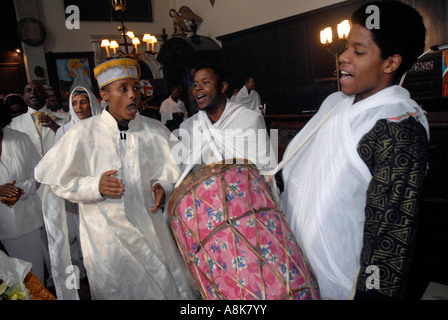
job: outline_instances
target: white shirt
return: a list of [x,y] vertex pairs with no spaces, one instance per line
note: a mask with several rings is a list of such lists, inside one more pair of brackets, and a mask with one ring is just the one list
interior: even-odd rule
[[[32,113],[37,111],[29,107],[28,112],[20,115],[12,119],[12,121],[9,126],[13,129],[19,131],[26,133],[31,139],[36,148],[42,156],[52,147],[54,143],[55,133],[50,127],[40,126],[42,131],[40,133],[36,123],[35,122],[36,116]],[[49,110],[45,106],[38,111],[50,114]]]
[[161,121],[164,125],[169,120],[173,120],[173,116],[172,115],[173,113],[182,112],[184,113],[184,120],[188,118],[188,113],[185,106],[184,102],[180,99],[179,98],[177,102],[173,100],[170,95],[170,97],[169,97],[163,101],[160,107],[159,112],[161,115]]
[[0,186],[16,180],[15,186],[22,189],[24,192],[16,203],[11,208],[0,202],[0,239],[14,239],[37,229],[43,226],[43,219],[40,199],[36,192],[39,185],[34,178],[34,168],[41,158],[38,152],[27,135],[21,132],[5,127],[3,129],[2,152],[2,156],[0,160]]

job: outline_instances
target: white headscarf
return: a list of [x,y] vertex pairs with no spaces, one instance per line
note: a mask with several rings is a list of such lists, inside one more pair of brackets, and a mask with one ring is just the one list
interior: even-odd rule
[[56,133],[55,139],[55,143],[76,123],[82,119],[79,119],[74,110],[72,100],[73,93],[78,90],[82,90],[86,92],[89,99],[90,104],[90,108],[92,116],[101,114],[101,109],[100,104],[98,100],[94,94],[86,88],[81,86],[76,86],[73,90],[70,95],[69,102],[69,108],[71,119],[70,121],[58,129]]

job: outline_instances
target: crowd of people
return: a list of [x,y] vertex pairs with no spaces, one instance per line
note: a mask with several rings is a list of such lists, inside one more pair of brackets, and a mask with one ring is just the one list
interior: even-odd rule
[[[189,115],[179,95],[181,87],[175,86],[161,108],[162,122],[139,114],[140,96],[139,86],[140,70],[137,62],[129,58],[112,59],[97,66],[94,71],[100,92],[98,97],[84,87],[76,87],[69,96],[69,112],[64,112],[38,81],[27,83],[22,94],[9,94],[0,103],[0,240],[8,255],[32,262],[34,272],[43,284],[54,287],[58,299],[79,299],[78,291],[66,286],[67,273],[76,272],[77,278],[87,278],[92,299],[199,299],[199,291],[177,248],[168,225],[164,208],[172,192],[188,176],[207,165],[225,160],[228,154],[248,160],[269,177],[281,173],[284,189],[277,200],[316,278],[322,299],[397,299],[405,296],[417,224],[418,205],[427,168],[428,123],[424,111],[411,99],[408,90],[395,84],[417,59],[424,49],[426,31],[420,14],[411,7],[399,2],[375,2],[381,11],[380,29],[368,29],[366,3],[351,16],[352,25],[345,51],[339,56],[341,91],[330,95],[315,115],[290,143],[279,164],[259,107],[261,103],[252,77],[248,78],[241,90],[229,100],[226,70],[216,64],[197,65],[191,90],[199,109],[195,115]],[[368,281],[370,266],[376,266],[380,286]],[[166,124],[178,118],[179,135],[174,138]],[[177,148],[185,152],[177,159],[171,152]],[[102,110],[98,98],[107,106]],[[245,134],[252,129],[257,135]]]

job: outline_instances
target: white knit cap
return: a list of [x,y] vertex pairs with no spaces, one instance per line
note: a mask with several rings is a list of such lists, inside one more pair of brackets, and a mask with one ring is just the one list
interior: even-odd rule
[[140,68],[138,63],[136,60],[129,58],[122,58],[120,59],[113,59],[105,62],[95,67],[94,71],[94,75],[98,83],[100,89],[109,84],[118,80],[125,79],[133,79],[140,80]]

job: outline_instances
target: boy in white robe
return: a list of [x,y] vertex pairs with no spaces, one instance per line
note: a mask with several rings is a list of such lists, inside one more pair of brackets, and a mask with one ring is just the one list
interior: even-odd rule
[[[318,112],[290,143],[284,155],[285,165],[282,172],[285,188],[283,195],[283,208],[292,230],[311,265],[318,282],[322,299],[388,299],[404,297],[416,230],[418,207],[427,165],[426,153],[429,136],[428,124],[423,110],[411,99],[407,90],[394,84],[412,65],[424,49],[425,29],[421,16],[411,7],[397,1],[367,3],[352,15],[352,26],[347,41],[347,48],[339,56],[342,92],[333,93],[323,103]],[[376,9],[379,28],[367,29],[372,20],[366,8],[372,4]]]
[[[42,183],[50,185],[54,193],[63,198],[79,204],[80,222],[80,238],[92,299],[195,299],[199,294],[173,240],[160,208],[172,191],[173,185],[180,176],[180,170],[170,159],[170,133],[159,121],[140,116],[137,110],[140,100],[139,82],[140,70],[137,61],[125,58],[110,60],[96,67],[94,73],[99,85],[101,98],[109,105],[101,114],[76,123],[55,145],[35,168],[36,179]],[[61,259],[60,273],[53,276],[59,281],[59,290],[70,299],[78,298],[75,290],[66,286],[66,279],[73,274],[63,274],[65,268],[70,268],[70,257],[66,254]],[[67,243],[58,244],[61,248],[67,248]]]

